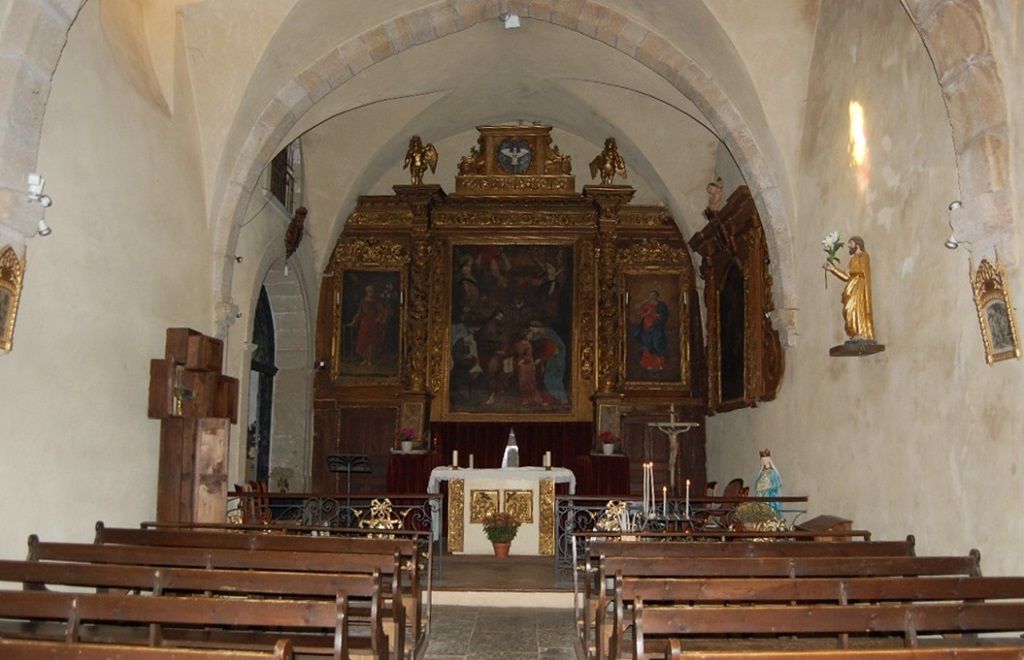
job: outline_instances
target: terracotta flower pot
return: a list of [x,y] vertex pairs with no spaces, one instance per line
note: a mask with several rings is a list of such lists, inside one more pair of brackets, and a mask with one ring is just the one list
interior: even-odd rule
[[507,558],[509,555],[510,543],[492,543],[495,555],[496,556],[502,558]]

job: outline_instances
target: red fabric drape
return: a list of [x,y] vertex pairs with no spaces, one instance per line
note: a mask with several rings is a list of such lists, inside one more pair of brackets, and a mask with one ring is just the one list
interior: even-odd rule
[[[593,426],[590,422],[537,422],[529,423],[487,422],[435,422],[430,425],[431,438],[437,437],[437,450],[427,454],[392,454],[388,467],[388,493],[425,493],[430,471],[436,466],[450,464],[452,450],[458,450],[460,466],[468,467],[470,454],[474,454],[474,466],[478,468],[500,468],[510,429],[515,431],[521,466],[542,466],[544,452],[551,451],[553,466],[570,468],[576,476],[578,495],[623,496],[629,495],[629,464],[626,456],[592,456]],[[559,484],[555,491],[561,494],[567,493],[567,485]]]

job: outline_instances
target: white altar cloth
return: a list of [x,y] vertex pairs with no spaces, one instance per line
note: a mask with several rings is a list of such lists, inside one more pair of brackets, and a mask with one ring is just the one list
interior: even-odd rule
[[[427,493],[439,493],[441,482],[462,479],[464,484],[463,529],[463,552],[467,554],[492,554],[493,550],[483,531],[483,525],[470,522],[471,512],[471,490],[497,490],[502,502],[504,490],[531,490],[533,494],[533,523],[521,525],[517,535],[511,546],[510,554],[529,555],[538,555],[540,503],[540,481],[550,479],[556,483],[568,483],[570,494],[575,494],[576,480],[572,471],[566,468],[522,467],[518,468],[456,469],[449,466],[433,468],[428,483]],[[433,528],[438,535],[441,528],[440,512],[435,512]]]

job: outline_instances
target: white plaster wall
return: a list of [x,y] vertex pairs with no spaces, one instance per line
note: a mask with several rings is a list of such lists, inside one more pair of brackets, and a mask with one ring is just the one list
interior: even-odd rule
[[[709,478],[722,480],[739,475],[752,482],[758,468],[757,448],[770,447],[788,493],[810,496],[810,514],[833,513],[846,516],[879,538],[917,537],[919,555],[980,548],[986,575],[1023,572],[1024,523],[1016,513],[1024,504],[1021,392],[1023,363],[1015,360],[987,367],[968,281],[967,251],[948,252],[941,244],[948,233],[946,204],[957,195],[949,125],[931,65],[914,28],[897,2],[824,3],[811,73],[800,173],[799,213],[795,244],[801,336],[797,345],[787,351],[787,370],[778,401],[708,419]],[[841,283],[833,278],[824,289],[820,239],[832,229],[864,236],[872,261],[876,336],[888,350],[870,358],[829,358],[828,348],[844,340],[840,303]],[[871,184],[861,193],[847,153],[848,101],[859,100],[866,109]],[[1024,291],[1019,273],[1010,273],[1017,302]]]
[[54,79],[43,128],[38,164],[55,204],[45,214],[53,235],[30,240],[25,284],[12,353],[0,359],[0,432],[3,533],[0,537],[0,557],[23,558],[27,534],[38,533],[44,539],[89,541],[96,519],[127,526],[154,517],[160,423],[146,418],[150,359],[163,356],[165,328],[186,325],[208,333],[210,257],[201,201],[202,193],[188,81],[177,61],[178,111],[170,117],[140,96],[115,66],[99,25],[97,3],[88,3],[75,24]]

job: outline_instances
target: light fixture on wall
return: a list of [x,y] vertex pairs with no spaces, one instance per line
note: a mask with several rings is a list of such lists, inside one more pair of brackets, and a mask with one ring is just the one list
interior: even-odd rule
[[512,29],[519,28],[521,25],[519,15],[514,11],[511,10],[501,14],[499,17],[503,22],[505,29]]
[[[951,230],[951,233],[944,243],[944,245],[947,249],[954,250],[958,248],[960,243],[955,234],[952,223],[952,217],[949,222]],[[958,209],[962,208],[963,204],[960,200],[954,200],[948,205],[948,209],[951,214]]]
[[38,202],[42,207],[47,208],[53,205],[53,201],[51,197],[43,193],[43,188],[45,184],[45,179],[40,175],[36,173],[29,173],[27,177],[28,185],[28,190],[25,197],[31,202]]
[[40,219],[37,224],[37,235],[45,237],[50,235],[52,233],[52,229],[48,226],[44,219]]

